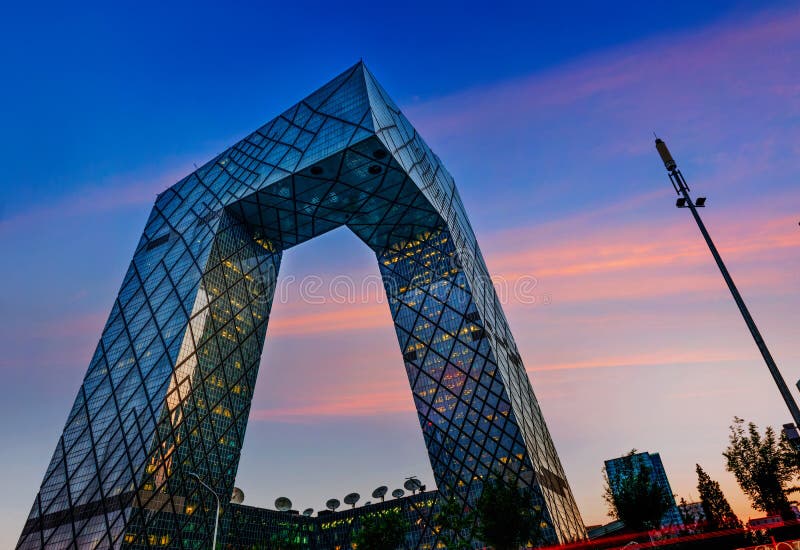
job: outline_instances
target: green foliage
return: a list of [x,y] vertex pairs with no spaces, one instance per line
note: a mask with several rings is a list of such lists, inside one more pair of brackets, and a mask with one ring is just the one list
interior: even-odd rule
[[[780,435],[781,437],[780,442],[783,453],[785,466],[791,470],[794,476],[800,475],[800,446],[797,445],[798,442],[793,442],[788,439],[785,432]],[[800,492],[800,487],[792,486],[785,491],[789,494]]]
[[698,490],[706,522],[705,530],[712,530],[742,528],[742,523],[732,510],[717,481],[712,480],[699,464],[696,464],[696,470],[698,477]]
[[360,528],[353,539],[358,550],[394,550],[403,543],[409,525],[399,510],[390,510],[384,512],[366,516],[362,521]]
[[617,474],[614,479],[610,479],[604,468],[603,472],[606,486],[604,498],[609,506],[609,515],[623,522],[628,528],[638,531],[660,528],[662,518],[673,503],[671,496],[665,493],[658,484],[652,482],[652,474],[649,468],[641,463],[637,465],[633,457],[637,453],[634,448],[623,460]]
[[308,547],[308,535],[301,527],[290,522],[285,522],[270,536],[268,545],[263,547],[267,550],[303,550]]
[[762,437],[755,423],[749,422],[746,427],[743,419],[736,417],[730,429],[729,446],[723,454],[727,461],[727,469],[734,474],[743,492],[749,497],[753,508],[771,514],[779,514],[788,519],[795,519],[786,495],[788,486],[796,471],[785,443],[777,438],[773,428],[767,427]]
[[482,493],[476,504],[476,514],[478,521],[476,536],[496,550],[516,550],[522,545],[529,543],[537,545],[543,542],[543,528],[547,526],[543,519],[543,514],[541,506],[536,505],[533,493],[530,489],[519,487],[513,482],[493,474],[484,483]]
[[463,502],[454,495],[441,501],[439,511],[434,518],[434,522],[442,539],[448,550],[470,550],[472,547],[470,533],[475,520],[475,514],[466,507]]

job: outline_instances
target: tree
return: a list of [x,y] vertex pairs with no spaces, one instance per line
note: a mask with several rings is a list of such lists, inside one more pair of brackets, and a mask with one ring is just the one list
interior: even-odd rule
[[730,529],[741,528],[742,524],[732,510],[717,481],[712,480],[699,464],[696,464],[696,470],[698,477],[698,483],[697,487],[705,518],[706,530]]
[[656,483],[652,479],[650,468],[640,461],[635,460],[636,450],[634,449],[627,455],[622,460],[615,476],[611,479],[604,467],[603,473],[606,485],[604,498],[609,506],[609,515],[621,521],[629,528],[635,531],[640,531],[659,528],[661,524],[661,519],[673,504],[671,497]]
[[476,532],[477,537],[497,550],[517,550],[521,545],[528,544],[537,545],[544,541],[543,529],[548,526],[543,520],[542,508],[536,503],[533,492],[527,487],[519,487],[514,481],[505,479],[496,474],[492,474],[484,481],[482,493],[476,503],[475,511],[478,521]]
[[779,514],[785,519],[795,519],[786,495],[787,487],[794,475],[794,469],[787,458],[786,447],[776,436],[772,427],[767,427],[762,437],[757,427],[752,421],[745,426],[743,419],[734,416],[734,423],[730,427],[729,446],[723,454],[727,461],[727,470],[732,472],[743,491],[749,498],[753,507],[768,514]]
[[353,540],[358,550],[390,550],[395,549],[403,543],[409,525],[399,510],[389,510],[367,516],[362,520],[360,529],[356,533]]
[[270,544],[264,549],[275,550],[302,550],[308,546],[308,537],[299,525],[287,524],[280,526],[278,530],[270,536]]
[[439,511],[433,519],[440,535],[448,550],[469,550],[472,548],[470,532],[474,524],[475,518],[474,512],[470,511],[458,497],[452,495],[446,499],[443,499],[440,505]]
[[[790,440],[786,432],[782,431],[780,440],[780,444],[783,452],[784,462],[787,467],[792,470],[794,475],[800,475],[800,442]],[[791,493],[800,491],[800,487],[791,487],[785,492]]]

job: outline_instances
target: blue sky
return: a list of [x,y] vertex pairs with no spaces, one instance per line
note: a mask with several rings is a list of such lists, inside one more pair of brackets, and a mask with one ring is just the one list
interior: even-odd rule
[[545,70],[594,52],[657,34],[682,33],[723,18],[738,18],[760,2],[674,2],[667,8],[633,2],[615,7],[589,1],[558,10],[540,3],[502,3],[490,12],[479,2],[408,3],[402,8],[370,2],[347,4],[294,2],[261,4],[192,2],[180,3],[13,4],[2,25],[2,52],[9,83],[0,90],[0,99],[7,107],[1,145],[11,162],[5,176],[14,186],[3,186],[3,206],[6,217],[41,201],[40,192],[62,196],[91,185],[107,187],[110,180],[162,173],[163,167],[202,161],[355,61],[363,57],[403,105]]
[[[548,3],[405,3],[178,4],[12,5],[0,25],[0,55],[7,79],[1,89],[0,250],[3,254],[0,348],[4,349],[0,436],[9,443],[0,450],[5,498],[0,499],[0,545],[13,546],[156,194],[362,57],[455,176],[491,271],[511,281],[523,274],[537,277],[538,304],[509,303],[505,308],[587,524],[605,521],[600,472],[603,460],[635,448],[661,452],[674,489],[680,496],[695,496],[694,462],[718,478],[741,515],[751,512],[720,457],[733,414],[774,426],[789,420],[748,335],[686,212],[676,211],[666,175],[651,145],[654,129],[666,139],[693,187],[710,196],[706,219],[790,384],[800,376],[798,221],[800,156],[800,11],[792,2],[706,2],[552,5]],[[396,483],[413,473],[432,481],[385,303],[370,301],[350,307],[293,301],[275,306],[238,479],[252,505],[267,505],[285,493],[300,507],[319,507],[330,497]],[[289,252],[281,275],[365,276],[377,272],[369,251],[342,229]]]

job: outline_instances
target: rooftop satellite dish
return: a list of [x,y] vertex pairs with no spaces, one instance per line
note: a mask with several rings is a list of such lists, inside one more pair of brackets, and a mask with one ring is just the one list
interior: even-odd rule
[[234,487],[231,498],[231,503],[237,504],[241,504],[243,501],[245,496],[242,490],[238,487]]
[[302,513],[303,516],[309,517],[313,515],[314,511],[312,508],[306,508]]
[[360,495],[357,493],[350,493],[344,497],[344,503],[350,505],[353,509],[355,506],[356,502],[360,499]]
[[391,494],[394,498],[398,498],[402,497],[405,493],[402,489],[394,489]]
[[284,512],[291,510],[292,505],[291,500],[286,497],[279,497],[275,502],[275,506],[277,510]]
[[406,479],[404,483],[404,487],[405,489],[414,493],[421,487],[421,482],[414,477],[411,477]]
[[363,506],[368,506],[372,504],[372,502],[370,501],[366,501]]
[[336,499],[331,499],[326,502],[326,507],[328,510],[335,511],[340,505],[340,501]]
[[383,503],[384,499],[384,498],[388,491],[388,487],[384,486],[381,486],[377,488],[372,492],[372,498],[380,498]]

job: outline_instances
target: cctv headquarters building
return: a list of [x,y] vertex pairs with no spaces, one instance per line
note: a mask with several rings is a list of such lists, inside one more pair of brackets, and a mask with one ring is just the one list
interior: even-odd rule
[[[197,475],[223,500],[218,548],[268,548],[275,529],[314,529],[341,514],[352,517],[359,509],[313,518],[230,503],[283,251],[345,224],[373,251],[382,276],[402,358],[438,490],[376,505],[413,507],[421,514],[406,538],[406,548],[437,548],[431,515],[438,495],[455,496],[470,506],[481,493],[482,481],[492,471],[531,489],[543,511],[546,538],[555,543],[586,537],[579,512],[453,179],[363,63],[357,64],[158,195],[18,541],[17,549],[212,548],[216,500],[189,472]],[[344,538],[332,546],[311,535],[299,547],[349,548]]]

